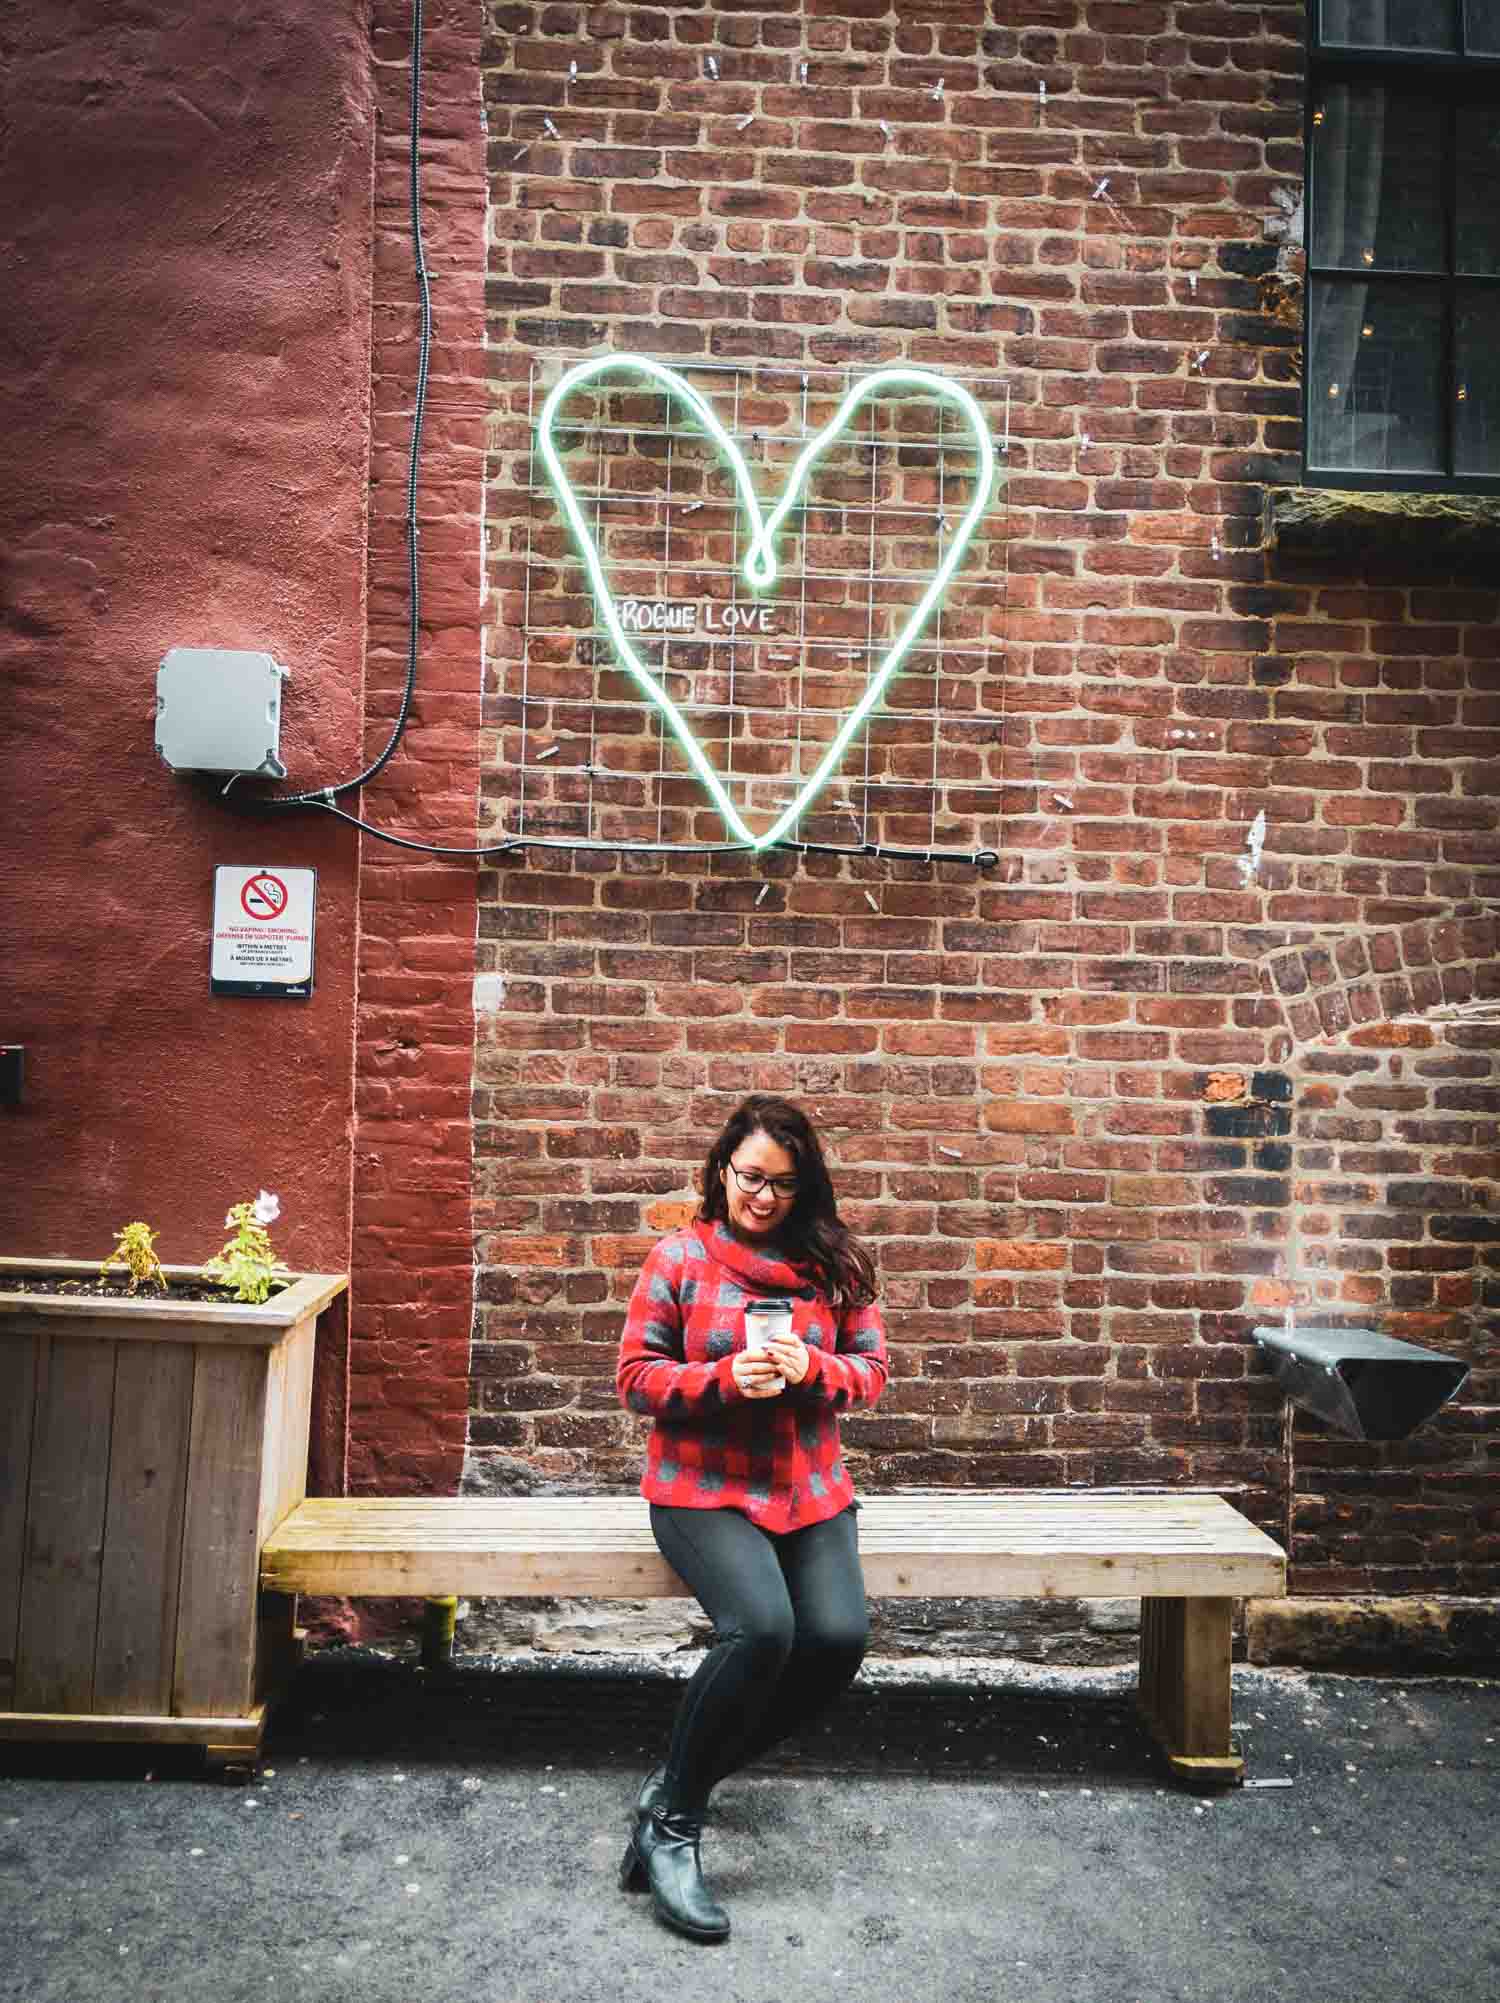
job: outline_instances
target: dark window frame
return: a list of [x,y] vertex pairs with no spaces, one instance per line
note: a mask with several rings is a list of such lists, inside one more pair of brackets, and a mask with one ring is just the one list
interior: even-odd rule
[[[1457,106],[1500,93],[1500,52],[1435,51],[1327,45],[1320,38],[1322,0],[1308,0],[1304,122],[1304,220],[1305,260],[1303,315],[1303,484],[1325,490],[1500,493],[1500,474],[1366,470],[1312,466],[1309,458],[1311,378],[1311,306],[1315,280],[1351,281],[1349,268],[1314,262],[1313,226],[1315,211],[1315,121],[1321,88],[1328,84],[1380,84],[1397,88],[1416,86],[1444,105],[1444,148],[1441,196],[1444,232],[1444,264],[1441,273],[1374,271],[1371,276],[1387,286],[1410,285],[1414,291],[1440,285],[1443,308],[1442,442],[1446,466],[1453,467],[1454,445],[1456,292],[1459,283],[1495,291],[1497,339],[1500,335],[1500,274],[1458,273],[1454,243],[1457,214]],[[1467,31],[1464,0],[1454,0],[1461,41]]]

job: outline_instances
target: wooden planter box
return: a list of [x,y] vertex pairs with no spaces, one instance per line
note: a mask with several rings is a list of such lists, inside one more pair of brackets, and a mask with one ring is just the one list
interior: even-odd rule
[[[19,1293],[8,1288],[9,1276],[94,1278],[98,1263],[0,1259],[0,1738],[147,1740],[203,1745],[212,1763],[242,1763],[256,1756],[270,1696],[296,1660],[295,1599],[257,1594],[259,1546],[304,1494],[317,1314],[348,1284],[345,1276],[302,1275],[261,1306],[155,1298],[113,1299]],[[169,1278],[197,1278],[196,1269],[167,1268]]]

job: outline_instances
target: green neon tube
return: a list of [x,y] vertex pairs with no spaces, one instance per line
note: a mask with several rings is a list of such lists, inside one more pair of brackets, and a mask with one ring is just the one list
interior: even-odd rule
[[[707,400],[677,371],[641,355],[619,355],[582,362],[565,373],[546,398],[537,425],[538,447],[584,561],[595,601],[620,660],[667,723],[731,832],[749,848],[759,851],[784,839],[833,775],[849,743],[915,645],[939,603],[989,503],[995,479],[995,453],[981,407],[962,386],[926,369],[898,366],[877,370],[849,389],[829,423],[804,446],[769,517],[763,514],[745,458]],[[866,399],[890,388],[919,390],[956,405],[972,433],[978,468],[974,494],[933,576],[863,693],[793,800],[764,833],[757,835],[747,826],[681,711],[637,651],[621,621],[597,545],[552,436],[561,404],[579,385],[616,370],[644,375],[694,416],[728,461],[739,497],[753,531],[742,569],[748,585],[759,593],[770,589],[778,575],[776,540],[819,454],[845,431]]]

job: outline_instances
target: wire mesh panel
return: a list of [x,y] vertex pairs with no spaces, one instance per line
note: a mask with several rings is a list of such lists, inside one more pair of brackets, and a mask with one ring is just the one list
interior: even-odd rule
[[[769,838],[840,848],[971,854],[999,849],[1006,541],[1001,494],[984,458],[1003,468],[1009,422],[1004,381],[963,377],[959,395],[897,378],[860,392],[872,372],[749,364],[631,364],[622,356],[553,398],[569,363],[538,363],[526,385],[526,446],[511,423],[513,491],[497,495],[511,608],[496,669],[500,739],[490,801],[500,835],[533,842],[684,849],[755,846]],[[774,536],[775,581],[755,587],[757,529],[790,491],[797,495]],[[712,437],[693,402],[695,394],[728,437]]]

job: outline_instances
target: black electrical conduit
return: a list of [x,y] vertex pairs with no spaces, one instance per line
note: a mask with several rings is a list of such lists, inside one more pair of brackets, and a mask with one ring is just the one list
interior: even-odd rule
[[[485,857],[537,848],[573,850],[583,848],[624,852],[705,855],[751,853],[742,842],[687,847],[663,842],[587,843],[564,838],[522,837],[471,847],[445,846],[395,834],[335,805],[339,795],[360,790],[390,762],[404,734],[414,696],[419,654],[420,599],[419,526],[417,515],[418,477],[429,373],[432,326],[431,292],[421,225],[420,155],[423,19],[422,0],[412,0],[410,73],[409,192],[411,242],[420,300],[419,358],[408,461],[406,518],[408,585],[408,658],[401,703],[389,739],[377,758],[355,777],[334,784],[287,794],[237,795],[232,804],[258,813],[305,809],[322,810],[377,839],[410,850],[446,857]],[[998,862],[998,851],[982,848],[970,856],[870,843],[838,845],[790,839],[773,844],[775,850],[923,861],[966,860],[979,868]]]

